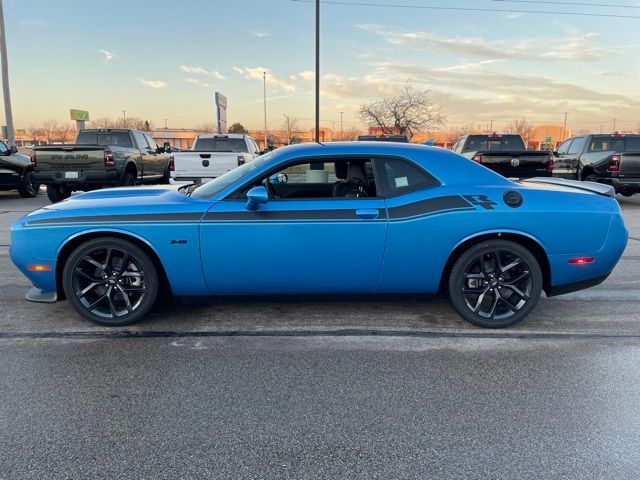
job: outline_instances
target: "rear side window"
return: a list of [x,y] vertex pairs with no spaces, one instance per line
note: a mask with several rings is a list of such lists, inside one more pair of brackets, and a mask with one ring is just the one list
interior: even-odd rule
[[90,132],[80,132],[77,137],[76,142],[78,144],[88,145],[113,146],[119,146],[129,148],[133,148],[131,137],[129,132]]
[[379,189],[386,196],[392,196],[423,188],[427,188],[439,185],[438,181],[428,173],[421,168],[403,159],[398,158],[376,159],[376,172],[380,181]]
[[145,137],[142,133],[138,131],[133,131],[135,132],[132,132],[134,136],[139,149],[147,149],[148,147],[147,142]]

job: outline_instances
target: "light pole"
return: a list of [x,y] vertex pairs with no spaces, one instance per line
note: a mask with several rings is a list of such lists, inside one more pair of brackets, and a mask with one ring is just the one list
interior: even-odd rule
[[617,131],[616,130],[616,127],[617,119],[614,118],[613,121],[613,132]]
[[290,145],[291,143],[291,134],[290,123],[290,119],[288,115],[284,114],[283,116],[285,117],[287,126],[287,144]]
[[15,146],[14,129],[10,93],[8,71],[8,63],[6,42],[4,17],[3,10],[2,0],[0,0],[0,45],[1,65],[3,86],[3,90],[5,113],[5,117],[7,129],[7,138],[10,146]]
[[344,141],[343,128],[343,113],[345,112],[339,112],[340,114],[340,140],[343,141]]
[[126,110],[122,110],[123,116],[123,124],[124,124],[123,128],[127,128],[126,114]]
[[264,110],[264,149],[266,152],[268,144],[267,129],[267,110],[266,87],[266,71],[264,71],[263,74],[263,88]]
[[566,128],[567,122],[568,112],[565,112],[564,115],[564,122],[562,136],[562,141],[564,141],[566,136]]
[[165,129],[169,128],[167,126],[167,120],[165,117],[164,122],[164,127]]
[[317,143],[320,143],[319,132],[320,134],[320,0],[316,0],[316,32],[315,55],[316,70],[315,73],[315,139]]

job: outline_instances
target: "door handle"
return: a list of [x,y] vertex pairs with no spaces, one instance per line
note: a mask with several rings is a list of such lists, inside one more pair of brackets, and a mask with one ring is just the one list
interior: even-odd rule
[[379,214],[379,210],[377,209],[357,209],[356,211],[356,215],[358,218],[365,219],[373,219],[377,218]]

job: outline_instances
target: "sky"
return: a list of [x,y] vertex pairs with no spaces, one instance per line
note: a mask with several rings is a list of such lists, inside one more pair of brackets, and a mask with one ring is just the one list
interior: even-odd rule
[[[446,114],[448,127],[469,124],[500,126],[522,116],[535,123],[562,123],[566,111],[570,129],[612,130],[615,118],[618,130],[640,128],[640,1],[572,0],[578,3],[601,3],[609,6],[561,5],[546,1],[446,0],[350,0],[356,3],[433,7],[491,9],[512,11],[472,11],[334,4],[348,0],[336,0],[321,7],[321,115],[323,127],[338,127],[342,111],[345,128],[362,125],[357,114],[360,104],[399,92],[407,82],[417,89],[427,89]],[[290,0],[82,0],[3,0],[15,128],[28,128],[48,119],[69,120],[69,108],[88,110],[92,118],[126,116],[147,119],[157,127],[191,127],[215,120],[213,96],[216,90],[228,96],[228,122],[240,122],[248,128],[261,128],[263,121],[263,71],[267,71],[268,129],[282,128],[284,114],[297,119],[301,128],[312,128],[314,113],[314,4]],[[553,13],[523,13],[516,10],[596,14],[582,16]]]

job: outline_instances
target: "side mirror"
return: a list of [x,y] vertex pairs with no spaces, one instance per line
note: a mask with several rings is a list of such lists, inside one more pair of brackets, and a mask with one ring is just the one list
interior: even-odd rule
[[168,142],[164,142],[163,146],[164,148],[164,152],[167,153],[171,153],[172,149],[171,148],[171,144]]
[[16,146],[14,145],[10,147],[10,153],[13,154],[18,153],[18,150]]
[[271,184],[283,184],[288,182],[288,175],[284,173],[273,174],[269,179],[269,180]]
[[247,193],[247,198],[246,209],[252,211],[258,211],[259,205],[268,203],[268,192],[264,186],[257,186],[250,189]]

